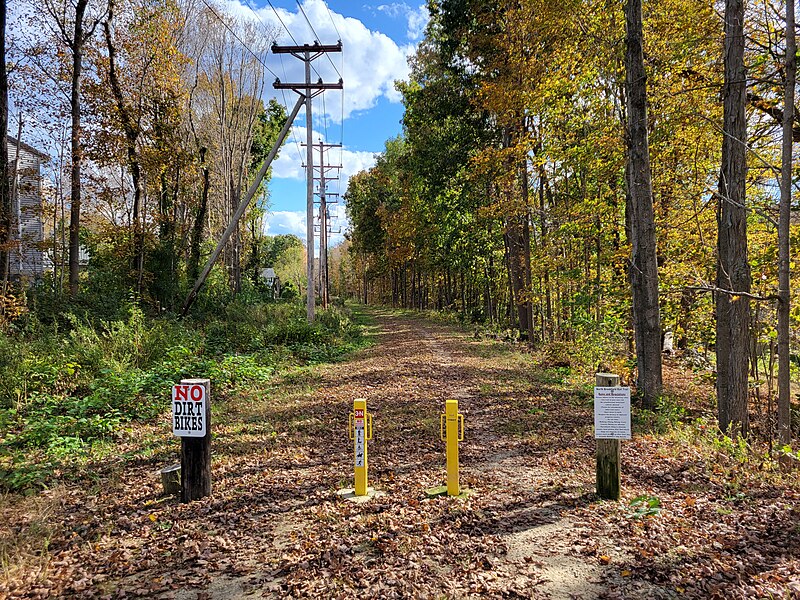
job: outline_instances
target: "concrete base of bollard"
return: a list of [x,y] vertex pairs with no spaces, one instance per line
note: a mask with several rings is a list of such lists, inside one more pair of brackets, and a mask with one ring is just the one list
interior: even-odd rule
[[[443,486],[438,486],[431,488],[426,489],[425,493],[428,499],[435,498],[441,496],[447,496],[447,485]],[[465,498],[475,493],[470,489],[462,488],[460,494],[454,497],[461,498]]]
[[387,494],[382,491],[377,491],[371,487],[367,487],[367,494],[363,496],[355,496],[355,488],[347,488],[337,491],[337,495],[346,500],[356,503],[363,503],[378,497],[384,496]]

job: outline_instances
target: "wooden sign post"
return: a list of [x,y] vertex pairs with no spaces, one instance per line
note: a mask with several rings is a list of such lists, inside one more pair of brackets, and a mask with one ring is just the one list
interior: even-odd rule
[[620,439],[630,439],[630,388],[620,387],[618,375],[606,373],[596,373],[596,380],[594,410],[596,448],[596,489],[598,496],[604,499],[619,500],[621,483],[620,470]]
[[211,495],[211,422],[210,399],[210,379],[183,379],[179,385],[173,386],[172,396],[173,414],[173,433],[181,438],[181,501],[185,503]]

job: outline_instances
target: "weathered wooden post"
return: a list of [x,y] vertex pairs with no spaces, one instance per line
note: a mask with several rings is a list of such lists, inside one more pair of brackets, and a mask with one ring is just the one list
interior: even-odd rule
[[596,457],[596,489],[598,496],[604,499],[619,500],[621,483],[620,472],[620,439],[630,439],[630,388],[621,388],[618,374],[597,373],[594,400],[595,437],[597,442]]
[[173,408],[173,433],[181,438],[181,502],[188,502],[202,498],[211,494],[211,422],[210,399],[210,379],[183,379],[180,384],[173,386],[172,398]]

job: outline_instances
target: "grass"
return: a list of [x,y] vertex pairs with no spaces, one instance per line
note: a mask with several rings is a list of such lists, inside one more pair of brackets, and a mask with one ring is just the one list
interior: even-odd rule
[[[61,490],[57,488],[46,496],[29,497],[21,506],[18,499],[12,495],[0,495],[0,513],[9,517],[0,524],[0,568],[4,579],[8,582],[20,579],[22,575],[35,584],[44,574],[50,562],[49,547],[50,541],[61,526],[52,517],[57,511]],[[12,529],[8,524],[23,522],[23,527]],[[24,519],[10,518],[15,513],[24,513]]]

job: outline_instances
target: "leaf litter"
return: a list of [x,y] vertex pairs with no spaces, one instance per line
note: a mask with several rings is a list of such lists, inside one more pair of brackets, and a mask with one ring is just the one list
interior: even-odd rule
[[[245,390],[216,407],[212,497],[186,505],[162,496],[156,470],[175,459],[167,451],[117,464],[83,487],[63,485],[30,497],[8,496],[0,504],[1,598],[138,598],[215,599],[277,597],[349,598],[356,594],[385,598],[674,598],[799,597],[798,490],[787,477],[767,481],[747,465],[714,461],[689,442],[676,449],[674,438],[642,434],[623,444],[623,501],[599,503],[594,493],[594,448],[591,403],[583,386],[540,376],[546,367],[498,342],[473,339],[449,326],[387,311],[378,313],[379,343],[346,361],[283,378],[268,389]],[[369,445],[370,485],[387,493],[360,505],[343,500],[335,492],[352,484],[352,447],[346,429],[354,398],[365,398],[375,423],[375,438]],[[439,416],[448,398],[457,398],[466,424],[466,439],[461,445],[461,484],[473,491],[467,498],[426,498],[425,489],[445,482],[444,446],[439,439]],[[131,431],[131,449],[140,435],[169,434],[167,426]]]

